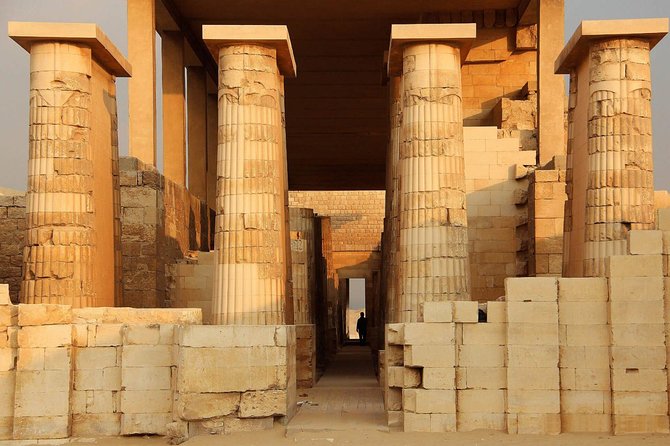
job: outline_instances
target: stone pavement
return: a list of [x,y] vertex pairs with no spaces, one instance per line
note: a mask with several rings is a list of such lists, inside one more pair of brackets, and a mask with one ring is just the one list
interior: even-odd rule
[[369,347],[355,346],[347,346],[340,350],[315,387],[298,390],[298,401],[303,403],[286,429],[289,434],[304,431],[337,430],[389,430],[386,426],[382,392],[374,373],[371,354]]

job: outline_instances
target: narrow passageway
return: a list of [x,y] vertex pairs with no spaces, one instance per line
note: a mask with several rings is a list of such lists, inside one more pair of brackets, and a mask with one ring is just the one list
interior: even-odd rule
[[384,411],[382,391],[375,376],[369,346],[345,346],[336,355],[315,387],[310,389],[298,389],[298,401],[303,403],[287,428],[289,433],[305,431],[361,429],[376,430],[387,430]]

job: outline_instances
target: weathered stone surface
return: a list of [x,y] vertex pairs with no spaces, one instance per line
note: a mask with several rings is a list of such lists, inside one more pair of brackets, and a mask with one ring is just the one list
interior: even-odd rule
[[222,393],[180,394],[175,404],[176,413],[181,419],[190,421],[216,418],[232,414],[236,412],[240,406],[240,393],[232,392],[234,393]]
[[18,306],[18,324],[21,326],[33,326],[46,325],[69,324],[72,322],[72,313],[71,306],[67,305],[37,304],[22,304]]
[[239,412],[240,417],[247,418],[253,418],[273,416],[286,415],[288,410],[287,405],[287,392],[279,390],[261,390],[263,391],[244,392],[241,397]]

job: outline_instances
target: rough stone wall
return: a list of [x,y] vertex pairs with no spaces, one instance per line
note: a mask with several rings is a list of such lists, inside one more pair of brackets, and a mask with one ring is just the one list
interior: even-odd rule
[[527,242],[527,232],[523,227],[528,221],[527,203],[528,191],[527,166],[535,166],[536,151],[521,151],[519,137],[503,137],[504,133],[493,127],[465,127],[464,131],[465,147],[465,165],[470,263],[471,300],[493,300],[504,295],[504,279],[523,271],[522,267],[527,259],[517,253]]
[[317,215],[330,217],[332,232],[332,248],[333,252],[350,251],[378,251],[380,246],[385,204],[384,191],[289,191],[289,207],[312,208]]
[[425,303],[421,323],[387,324],[387,343],[385,353],[385,401],[391,425],[403,426],[405,431],[424,431],[437,432],[491,429],[523,434],[557,434],[561,432],[638,433],[669,433],[667,370],[668,366],[669,302],[664,280],[661,231],[630,231],[629,254],[607,258],[607,278],[511,278],[506,280],[506,302],[487,302],[487,323],[479,323],[477,302]]
[[212,303],[214,294],[214,279],[216,260],[216,251],[197,252],[197,258],[193,256],[178,260],[175,264],[167,265],[167,276],[168,298],[173,308],[201,308],[203,316],[203,323],[208,324],[212,323]]
[[184,257],[191,250],[209,250],[212,218],[206,203],[191,195],[188,190],[164,178],[155,168],[147,166],[135,158],[127,157],[120,160],[121,205],[122,209],[122,238],[124,297],[124,305],[136,307],[169,307],[173,304],[168,300],[165,267]]
[[26,217],[25,210],[26,206],[25,195],[21,194],[19,195],[0,195],[0,283],[9,284],[9,291],[12,302],[18,303],[20,286],[22,275],[22,265],[23,257],[22,253],[25,239]]

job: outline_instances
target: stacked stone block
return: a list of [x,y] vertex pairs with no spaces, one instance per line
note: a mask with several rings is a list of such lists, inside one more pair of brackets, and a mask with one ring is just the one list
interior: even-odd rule
[[12,300],[15,304],[19,302],[19,293],[22,274],[22,265],[23,259],[22,252],[25,239],[26,217],[25,211],[26,207],[25,193],[18,193],[15,195],[0,195],[0,283],[9,285],[9,292]]
[[18,320],[16,378],[15,385],[13,439],[67,438],[71,433],[70,399],[72,382],[71,368],[72,356],[72,311],[70,306],[52,305],[20,305],[18,309]]
[[611,391],[609,358],[610,348],[610,328],[608,324],[608,297],[607,280],[603,278],[558,278],[559,294],[560,375],[561,423],[563,432],[600,432],[609,433],[611,429]]
[[121,354],[121,390],[120,394],[121,424],[121,434],[126,435],[144,433],[163,435],[167,433],[166,426],[171,422],[173,409],[173,376],[176,370],[174,335],[175,325],[169,324],[128,325],[122,328],[123,346]]
[[509,433],[530,434],[559,434],[561,429],[560,419],[559,352],[558,319],[558,291],[556,278],[511,278],[506,280],[507,318],[507,428]]
[[314,324],[306,325],[295,325],[296,335],[296,379],[298,388],[308,388],[313,386],[316,382],[317,377],[316,372],[317,353],[316,350],[316,329]]
[[7,285],[0,285],[0,439],[13,439],[14,399],[15,390],[16,368],[17,331],[18,319],[18,306],[12,305],[9,299],[9,290]]
[[290,208],[290,248],[291,252],[294,319],[294,324],[310,324],[314,322],[316,292],[315,249],[314,214],[313,210],[304,208]]
[[478,305],[470,305],[467,309],[467,318],[459,318],[463,323],[457,325],[458,365],[456,372],[457,396],[457,412],[458,431],[464,432],[480,429],[504,431],[506,424],[506,393],[507,383],[506,360],[506,346],[507,328],[505,314],[496,314],[496,302],[489,302],[487,306],[488,323],[478,323]]
[[207,324],[211,323],[212,300],[214,287],[214,279],[216,260],[216,251],[197,252],[197,257],[185,258],[174,264],[167,266],[168,299],[173,307],[180,308],[201,308],[203,316],[203,323]]
[[648,432],[665,433],[669,432],[667,358],[664,310],[664,284],[662,266],[662,247],[658,242],[662,234],[656,231],[630,231],[628,242],[630,255],[611,256],[606,263],[606,269],[609,280],[611,351],[610,363],[612,387],[613,430],[615,434]]

